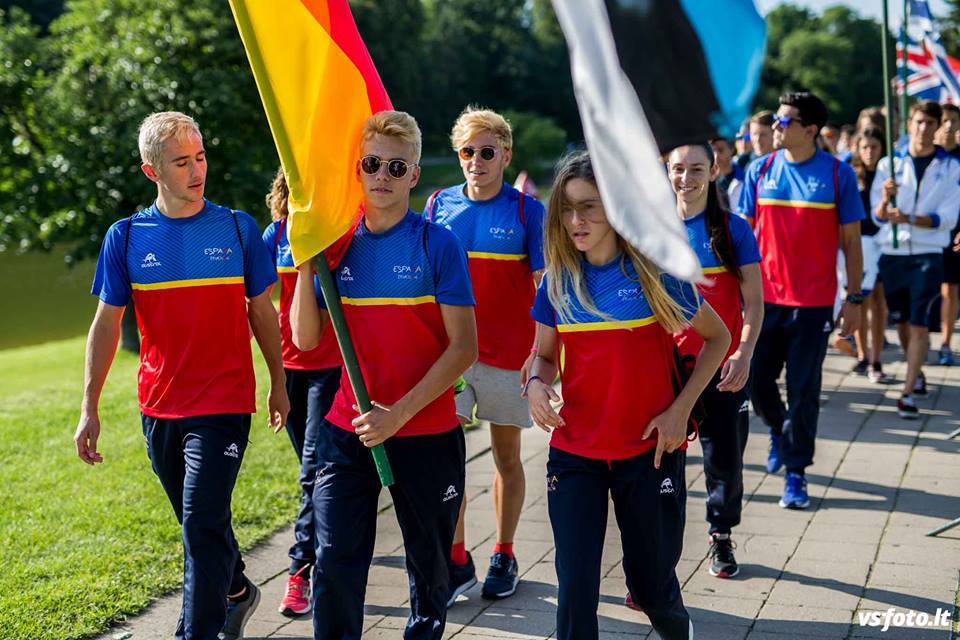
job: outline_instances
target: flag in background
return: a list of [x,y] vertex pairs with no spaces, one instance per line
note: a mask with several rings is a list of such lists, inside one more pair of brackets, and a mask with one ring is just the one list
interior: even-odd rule
[[318,254],[347,233],[356,222],[363,193],[354,173],[359,156],[359,136],[364,121],[373,114],[393,107],[356,26],[346,0],[229,0],[260,93],[290,191],[288,233],[294,263],[298,265]]
[[701,278],[699,262],[689,245],[685,229],[676,212],[676,201],[658,157],[676,146],[722,136],[732,138],[751,105],[763,63],[766,27],[752,0],[552,0],[570,51],[572,75],[584,132],[610,223],[628,241],[669,273],[690,281]]
[[[911,0],[908,8],[909,16],[906,22],[907,34],[907,50],[906,54],[907,74],[907,95],[943,102],[960,103],[960,82],[957,77],[960,72],[960,60],[949,56],[944,49],[936,23],[926,0]],[[897,45],[898,66],[904,64],[904,55],[900,41]],[[897,77],[897,92],[903,94],[902,81]]]

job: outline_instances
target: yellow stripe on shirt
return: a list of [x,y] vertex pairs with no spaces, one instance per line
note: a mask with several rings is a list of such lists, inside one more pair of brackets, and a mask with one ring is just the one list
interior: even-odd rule
[[826,210],[835,208],[836,204],[832,202],[828,203],[812,202],[796,200],[785,200],[766,198],[760,198],[758,201],[758,205],[786,206],[802,208],[822,209]]
[[276,270],[278,274],[289,273],[297,273],[298,271],[297,267],[287,266],[277,266]]
[[726,267],[722,266],[715,267],[705,267],[701,269],[704,274],[710,274],[723,273],[728,271]]
[[243,284],[245,279],[241,276],[234,277],[205,278],[186,280],[181,280],[153,283],[131,283],[134,290],[144,291],[161,290],[192,287],[235,284]]
[[428,295],[419,297],[407,298],[398,297],[396,298],[380,297],[360,298],[341,297],[341,304],[355,306],[383,306],[387,305],[410,306],[437,302],[435,296]]
[[506,254],[487,252],[467,252],[468,258],[483,259],[506,261],[520,261],[527,258],[527,254]]
[[557,324],[557,332],[564,333],[591,331],[620,330],[627,329],[632,329],[650,325],[656,323],[656,318],[652,316],[646,318],[623,321],[606,321],[583,323]]

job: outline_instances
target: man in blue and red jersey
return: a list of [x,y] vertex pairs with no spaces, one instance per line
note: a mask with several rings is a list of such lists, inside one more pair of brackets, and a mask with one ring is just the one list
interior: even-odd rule
[[[341,384],[325,423],[318,429],[317,450],[321,468],[313,489],[316,560],[313,584],[313,619],[315,640],[359,640],[363,626],[363,606],[368,570],[373,556],[380,483],[369,448],[383,443],[396,479],[390,490],[404,542],[410,585],[411,614],[402,636],[407,640],[439,640],[443,635],[449,593],[448,557],[464,492],[465,472],[465,440],[456,415],[453,384],[477,358],[476,324],[466,255],[453,233],[409,210],[410,191],[418,181],[421,135],[415,120],[406,113],[386,110],[368,118],[361,133],[361,156],[356,171],[364,191],[363,216],[334,275],[347,326],[355,341],[357,358],[375,408],[359,416],[349,379],[341,375]],[[292,309],[293,338],[299,349],[313,349],[329,319],[309,261],[300,267]]]
[[276,276],[254,220],[249,215],[209,202],[203,198],[207,165],[198,125],[188,116],[174,111],[152,114],[141,123],[139,141],[143,173],[159,187],[155,204],[112,225],[104,239],[91,292],[101,299],[88,336],[81,415],[74,439],[80,459],[91,465],[100,463],[98,401],[118,344],[120,319],[129,300],[133,298],[142,339],[138,391],[147,454],[183,528],[184,560],[183,605],[176,633],[178,639],[242,638],[244,626],[259,602],[259,589],[243,575],[244,567],[231,525],[231,496],[249,436],[251,416],[256,410],[250,335],[251,328],[270,370],[269,417],[274,429],[282,428],[289,408],[284,382],[277,315],[268,295]]
[[286,387],[291,406],[286,425],[286,429],[300,464],[301,495],[299,512],[294,527],[294,542],[289,551],[290,563],[286,589],[278,611],[289,618],[309,613],[310,609],[309,571],[315,560],[312,491],[319,465],[316,454],[316,433],[331,406],[340,382],[341,357],[332,327],[326,328],[317,347],[309,351],[301,351],[293,344],[290,314],[297,276],[287,235],[287,209],[289,193],[285,177],[281,169],[277,174],[267,199],[273,221],[263,233],[263,242],[274,261],[280,283],[280,301],[279,316]]
[[[467,252],[475,297],[480,360],[465,374],[466,389],[457,396],[457,412],[463,422],[470,422],[476,408],[476,418],[489,421],[495,472],[492,492],[497,529],[497,537],[481,593],[484,598],[499,599],[513,595],[518,585],[518,565],[513,552],[513,543],[524,501],[525,477],[521,459],[521,430],[533,426],[526,400],[520,395],[520,370],[530,353],[534,338],[534,323],[529,314],[543,267],[543,205],[504,182],[504,171],[512,157],[512,132],[509,124],[498,112],[467,106],[454,125],[450,138],[466,182],[435,193],[428,201],[423,215],[454,232]],[[452,588],[450,604],[477,581],[473,561],[465,548],[464,531],[465,500],[451,552],[451,576]]]
[[[741,195],[740,212],[747,216],[754,228],[760,249],[765,309],[763,324],[753,357],[751,399],[755,410],[770,428],[770,450],[766,469],[773,474],[785,465],[787,469],[781,507],[799,509],[810,506],[804,470],[813,463],[824,357],[833,323],[833,308],[837,284],[836,269],[838,245],[844,251],[848,290],[840,315],[842,335],[850,335],[859,326],[862,270],[860,222],[865,216],[853,168],[816,148],[816,137],[828,118],[826,105],[811,93],[792,93],[780,96],[780,106],[774,121],[774,152],[751,163]],[[776,381],[786,365],[787,407],[782,403]]]
[[[941,107],[935,101],[923,100],[912,105],[909,113],[908,128],[910,135],[906,153],[894,153],[893,172],[889,155],[879,162],[871,193],[874,219],[881,226],[877,236],[881,251],[879,265],[880,279],[883,283],[891,320],[895,322],[907,362],[907,367],[902,394],[897,404],[899,416],[905,419],[917,419],[919,412],[913,396],[928,393],[922,367],[929,349],[928,313],[939,291],[944,278],[943,250],[949,246],[960,206],[960,162],[944,150],[934,145],[934,135],[940,123]],[[896,208],[889,201],[896,196]]]

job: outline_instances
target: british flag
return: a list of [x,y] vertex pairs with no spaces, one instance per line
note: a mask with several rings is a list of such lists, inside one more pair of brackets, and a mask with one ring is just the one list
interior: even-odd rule
[[[910,0],[907,24],[907,40],[906,63],[907,73],[906,90],[908,95],[923,99],[928,99],[943,102],[960,103],[960,59],[949,56],[942,45],[939,32],[926,0]],[[897,50],[898,67],[902,65],[904,57],[901,45],[898,41]],[[903,92],[903,84],[898,75],[896,86],[898,94]]]

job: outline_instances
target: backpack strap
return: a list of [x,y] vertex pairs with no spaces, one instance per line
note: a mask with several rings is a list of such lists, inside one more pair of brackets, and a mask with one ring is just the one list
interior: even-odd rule
[[437,189],[430,195],[428,199],[426,204],[427,214],[427,219],[432,222],[434,217],[435,211],[435,204],[436,198],[443,189]]
[[278,254],[280,240],[282,232],[284,234],[287,218],[287,216],[283,216],[279,221],[275,238],[275,254]]
[[231,209],[231,215],[241,250],[242,268],[242,275],[245,291],[246,291],[245,254],[245,249],[243,241],[241,229],[240,227],[236,210]]
[[774,150],[768,157],[757,176],[757,181],[755,187],[755,197],[754,226],[758,221],[759,215],[759,210],[760,190],[763,178],[772,163],[778,152]]
[[133,215],[126,218],[127,224],[124,234],[124,263],[128,278],[128,281],[132,284],[132,274],[130,273],[128,256]]
[[839,160],[834,157],[833,175],[833,179],[835,194],[834,200],[835,208],[837,210],[838,220],[839,218],[839,180],[838,176],[839,168]]
[[525,199],[525,194],[521,191],[519,191],[518,198],[518,212],[521,225],[525,225],[524,205]]

